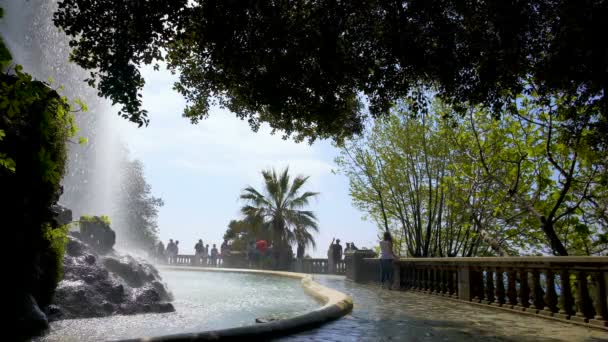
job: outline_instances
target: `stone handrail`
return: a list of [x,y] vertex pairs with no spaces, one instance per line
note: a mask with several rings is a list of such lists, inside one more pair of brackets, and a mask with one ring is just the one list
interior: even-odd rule
[[304,258],[302,259],[298,259],[293,261],[292,266],[293,270],[297,272],[307,273],[328,274],[335,274],[344,275],[346,272],[346,262],[343,260],[337,261],[333,266],[332,270],[328,260],[329,259],[319,258]]
[[[587,323],[602,327],[608,327],[608,257],[483,257],[479,258],[403,258],[394,262],[394,287],[484,304],[582,323]],[[379,259],[355,258],[351,266],[355,281],[379,280]]]
[[[180,255],[173,258],[166,257],[161,260],[157,259],[156,262],[160,264],[170,265],[189,266],[217,267],[230,268],[243,268],[262,269],[262,267],[253,266],[249,264],[243,255],[232,255],[224,256],[218,255],[215,261],[209,257],[197,257],[194,255]],[[327,274],[335,274],[342,275],[346,274],[347,268],[345,260],[341,260],[335,263],[332,270],[327,259],[319,258],[304,258],[302,259],[296,259],[292,261],[289,269],[296,272],[306,273]]]

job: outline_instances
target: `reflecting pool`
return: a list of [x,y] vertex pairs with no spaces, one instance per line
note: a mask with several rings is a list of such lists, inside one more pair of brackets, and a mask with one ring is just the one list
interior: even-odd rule
[[255,324],[255,319],[259,317],[283,318],[292,317],[315,309],[321,305],[304,292],[300,284],[300,280],[276,276],[240,273],[208,272],[184,270],[161,270],[161,274],[175,298],[173,302],[176,311],[171,313],[130,315],[88,319],[63,320],[52,323],[50,333],[37,341],[101,341],[221,329]]

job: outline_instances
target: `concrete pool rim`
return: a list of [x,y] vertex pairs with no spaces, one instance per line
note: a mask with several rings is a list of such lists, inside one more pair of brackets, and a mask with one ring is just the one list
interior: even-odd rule
[[124,341],[196,341],[239,340],[250,339],[257,340],[283,336],[310,329],[340,318],[349,313],[353,307],[353,301],[351,297],[343,293],[324,286],[314,281],[310,274],[280,271],[244,269],[211,268],[188,266],[160,266],[160,270],[182,270],[206,272],[220,272],[243,273],[277,276],[299,279],[305,292],[322,303],[321,307],[298,316],[280,320],[239,327],[190,333],[183,333],[121,340]]

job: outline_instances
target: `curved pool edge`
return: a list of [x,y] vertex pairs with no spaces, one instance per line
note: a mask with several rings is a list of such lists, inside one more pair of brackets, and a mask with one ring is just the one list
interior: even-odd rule
[[314,281],[311,275],[301,273],[278,271],[243,269],[209,268],[188,266],[161,266],[160,269],[185,270],[208,272],[219,272],[248,273],[278,276],[301,279],[301,285],[307,294],[322,302],[323,306],[307,313],[286,319],[240,327],[191,333],[185,333],[121,340],[125,342],[163,341],[194,341],[241,340],[245,338],[267,338],[283,336],[313,328],[342,317],[349,313],[353,307],[353,301],[351,297],[343,293],[324,286]]

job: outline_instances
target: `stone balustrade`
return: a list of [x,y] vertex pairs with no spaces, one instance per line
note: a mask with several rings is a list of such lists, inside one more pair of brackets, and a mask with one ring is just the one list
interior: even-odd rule
[[[265,267],[259,267],[249,264],[246,258],[243,254],[237,253],[225,256],[218,256],[214,263],[211,258],[198,258],[193,255],[177,255],[174,259],[157,260],[157,262],[170,265],[197,266],[210,267],[233,268],[257,268],[262,269]],[[330,267],[328,259],[318,258],[306,258],[302,259],[294,259],[288,269],[296,272],[305,273],[332,274],[345,275],[347,270],[346,262],[343,260],[336,262],[333,271]]]
[[[499,307],[605,327],[608,327],[608,257],[509,257],[503,258],[486,257],[482,258],[405,258],[394,262],[394,287]],[[379,281],[380,273],[379,259],[359,258],[355,256],[349,264],[348,277],[358,282]]]
[[333,271],[330,267],[328,259],[318,258],[305,258],[303,259],[297,259],[292,262],[292,267],[293,271],[303,273],[331,274],[335,274],[342,275],[346,274],[346,262],[342,260],[336,262]]

